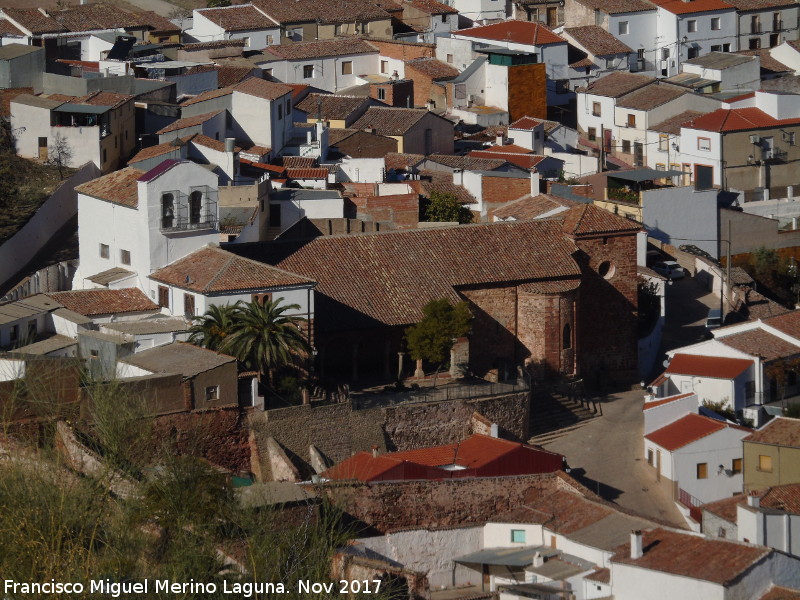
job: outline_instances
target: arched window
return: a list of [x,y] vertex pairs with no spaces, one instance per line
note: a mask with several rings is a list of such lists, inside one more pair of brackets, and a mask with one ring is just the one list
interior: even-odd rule
[[567,349],[571,348],[572,344],[572,340],[571,327],[569,323],[564,325],[562,336],[562,349]]
[[202,191],[192,191],[189,198],[190,218],[190,223],[195,224],[200,223],[201,219],[202,201]]
[[167,229],[172,228],[174,224],[174,197],[172,193],[164,193],[161,198],[162,216],[162,228]]

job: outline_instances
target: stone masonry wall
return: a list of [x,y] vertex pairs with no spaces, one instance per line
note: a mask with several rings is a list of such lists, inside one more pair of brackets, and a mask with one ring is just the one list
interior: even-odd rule
[[384,533],[398,529],[423,527],[432,529],[482,523],[495,516],[518,507],[538,496],[554,492],[558,486],[558,474],[540,474],[526,476],[416,481],[390,482],[367,484],[346,484],[325,486],[321,489],[350,514]]
[[249,414],[249,424],[259,451],[260,468],[264,478],[268,478],[270,471],[265,459],[266,439],[271,436],[286,449],[288,455],[307,464],[310,460],[309,448],[312,444],[332,462],[339,462],[360,451],[369,451],[376,445],[381,452],[413,449],[457,442],[472,434],[473,413],[477,412],[499,426],[502,437],[524,441],[528,437],[529,403],[527,392],[499,397],[470,401],[455,401],[354,410],[347,403],[317,407],[309,405]]

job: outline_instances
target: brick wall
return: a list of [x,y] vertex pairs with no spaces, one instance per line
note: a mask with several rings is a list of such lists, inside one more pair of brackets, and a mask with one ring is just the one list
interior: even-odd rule
[[484,202],[488,204],[487,209],[490,210],[508,202],[516,200],[531,193],[531,180],[527,178],[494,177],[485,175],[482,178],[482,191]]
[[483,523],[499,514],[516,508],[537,497],[557,491],[560,475],[551,473],[509,477],[393,482],[365,484],[341,484],[325,486],[321,490],[341,505],[350,514],[375,528],[382,533],[403,528],[438,528]]
[[518,362],[519,354],[515,337],[517,323],[516,306],[516,286],[497,286],[483,289],[461,290],[461,294],[470,302],[473,316],[472,331],[470,338],[470,366],[476,374],[482,375],[493,369],[513,368]]
[[399,229],[409,229],[417,227],[419,220],[419,195],[414,193],[403,194],[380,196],[371,196],[364,198],[352,198],[358,207],[357,217],[361,219],[388,223]]
[[[370,97],[380,101],[391,107],[401,107],[406,108],[414,106],[414,100],[415,88],[414,81],[409,79],[395,81],[391,80],[383,83],[375,83],[370,85]],[[379,90],[383,90],[384,98],[380,98]]]
[[528,439],[529,403],[527,392],[500,397],[468,401],[456,401],[355,410],[348,403],[323,406],[309,405],[249,413],[248,420],[254,443],[254,456],[265,479],[269,477],[270,469],[267,463],[266,440],[271,436],[286,449],[288,455],[300,460],[307,476],[311,475],[309,449],[312,444],[332,462],[339,462],[360,451],[370,451],[374,445],[382,451],[408,450],[457,442],[472,434],[473,413],[477,412],[498,425],[504,438],[521,440]]

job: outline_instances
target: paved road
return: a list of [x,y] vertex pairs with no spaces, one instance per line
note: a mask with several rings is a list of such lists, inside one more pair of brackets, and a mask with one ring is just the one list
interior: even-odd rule
[[643,395],[641,391],[629,391],[609,395],[603,405],[603,416],[584,422],[576,428],[542,445],[548,449],[565,455],[569,464],[583,484],[606,499],[645,516],[668,522],[680,527],[685,527],[685,522],[671,499],[669,491],[665,486],[656,482],[654,472],[643,459],[642,447],[643,419],[642,409]]

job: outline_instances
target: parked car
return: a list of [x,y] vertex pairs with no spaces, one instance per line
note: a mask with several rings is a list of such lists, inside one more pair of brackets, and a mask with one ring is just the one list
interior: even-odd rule
[[656,272],[670,279],[680,279],[685,277],[685,270],[675,261],[666,260],[668,261],[660,261],[653,264],[652,269]]

